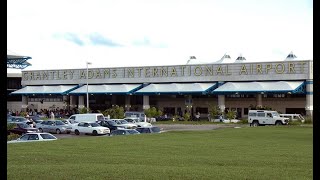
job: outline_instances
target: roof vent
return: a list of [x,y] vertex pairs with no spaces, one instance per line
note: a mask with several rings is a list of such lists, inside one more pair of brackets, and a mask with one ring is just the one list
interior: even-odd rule
[[297,59],[297,56],[294,54],[293,54],[292,50],[288,55],[285,60],[292,60]]
[[247,59],[241,55],[243,54],[241,54],[237,57],[236,61],[238,62],[239,61],[243,61]]
[[232,63],[232,61],[230,55],[227,53],[225,53],[223,57],[219,60],[215,63]]

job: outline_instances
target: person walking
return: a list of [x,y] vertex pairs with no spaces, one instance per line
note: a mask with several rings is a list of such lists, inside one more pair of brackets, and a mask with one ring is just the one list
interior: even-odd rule
[[55,118],[55,116],[53,112],[53,111],[51,111],[51,115],[50,115],[52,120],[56,119]]

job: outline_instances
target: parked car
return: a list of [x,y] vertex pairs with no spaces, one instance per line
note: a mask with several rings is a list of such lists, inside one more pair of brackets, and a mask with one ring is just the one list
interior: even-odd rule
[[23,135],[19,138],[15,140],[8,141],[7,143],[14,143],[27,142],[31,142],[48,141],[57,140],[57,138],[53,135],[49,133],[27,133]]
[[139,128],[135,129],[141,133],[159,133],[163,132],[160,128],[156,126],[151,126],[153,127],[137,127]]
[[129,135],[140,134],[140,132],[134,129],[116,129],[118,130],[113,130],[110,135],[110,136],[125,135]]
[[117,123],[117,124],[122,126],[126,128],[127,129],[133,129],[137,128],[137,125],[132,123],[130,123],[123,119],[109,119],[111,120]]
[[60,120],[67,125],[72,126],[77,125],[79,122],[73,120],[73,121],[66,119],[62,119],[64,120]]
[[65,133],[69,134],[71,131],[72,127],[68,125],[67,125],[60,120],[46,120],[48,121],[44,121],[36,125],[40,132],[47,132],[56,133],[58,134]]
[[84,134],[88,134],[97,135],[106,134],[110,135],[110,129],[102,126],[97,123],[89,122],[81,122],[74,126],[73,125],[72,132],[75,133],[77,135]]
[[24,117],[20,116],[11,116],[10,119],[9,123],[10,121],[13,122],[24,122],[25,123],[30,121],[28,120]]
[[128,117],[123,119],[130,123],[136,124],[138,128],[139,127],[151,127],[152,125],[151,123],[145,122],[139,118],[133,117]]
[[126,117],[136,117],[143,121],[145,118],[145,113],[144,112],[134,111],[126,111],[124,115]]
[[27,123],[21,122],[12,122],[8,124],[12,124],[14,125],[13,129],[11,129],[7,130],[7,134],[8,134],[12,133],[21,135],[27,133],[38,132],[38,129],[37,128],[33,128],[26,124]]
[[108,120],[104,120],[102,121],[98,121],[98,124],[104,127],[108,127],[112,133],[113,130],[121,129],[125,129],[125,126],[122,125],[115,122],[116,121]]
[[217,122],[226,123],[230,123],[230,120],[226,119],[223,115],[216,115],[218,116],[214,116],[211,120],[211,122]]

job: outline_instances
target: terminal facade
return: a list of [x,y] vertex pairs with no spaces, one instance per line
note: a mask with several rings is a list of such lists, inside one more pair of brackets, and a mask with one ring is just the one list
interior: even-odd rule
[[[282,113],[297,113],[312,116],[313,110],[313,60],[297,60],[293,58],[282,61],[252,62],[246,62],[245,58],[239,58],[231,63],[226,61],[231,58],[226,56],[217,63],[176,65],[128,67],[108,67],[81,69],[65,69],[43,70],[22,71],[21,77],[21,88],[9,92],[10,100],[7,104],[8,110],[17,111],[25,109],[48,109],[52,108],[69,109],[86,107],[88,94],[90,110],[105,110],[115,105],[122,106],[127,110],[136,111],[142,111],[154,106],[169,115],[182,115],[186,112],[200,113],[202,117],[206,117],[211,106],[218,106],[223,110],[236,110],[239,118],[246,118],[251,107],[263,106],[270,107]],[[12,79],[18,77],[7,77]]]

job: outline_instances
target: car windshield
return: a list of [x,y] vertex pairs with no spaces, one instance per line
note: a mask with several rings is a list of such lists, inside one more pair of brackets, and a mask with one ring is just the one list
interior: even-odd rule
[[152,131],[155,132],[160,132],[160,128],[158,127],[152,127]]
[[92,127],[96,127],[101,126],[97,123],[89,123]]
[[127,124],[129,123],[125,120],[120,120],[120,123],[123,124]]
[[56,125],[64,125],[66,124],[61,121],[56,121]]
[[113,121],[107,121],[107,123],[113,126],[117,125],[117,123]]
[[26,124],[19,124],[17,125],[21,128],[29,128],[31,127]]
[[43,139],[56,139],[56,137],[50,134],[40,134]]

